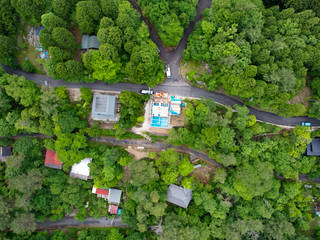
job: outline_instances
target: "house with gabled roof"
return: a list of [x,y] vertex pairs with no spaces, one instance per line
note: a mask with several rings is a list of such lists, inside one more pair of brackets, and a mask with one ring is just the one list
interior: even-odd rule
[[0,146],[0,161],[5,162],[7,157],[10,157],[12,154],[12,148],[9,146]]
[[91,163],[92,159],[93,158],[86,158],[82,160],[81,159],[80,163],[77,163],[73,165],[71,170],[70,175],[71,177],[78,178],[83,180],[87,180],[91,178],[90,175],[90,170],[89,163]]
[[320,156],[320,139],[318,138],[316,138],[312,140],[311,143],[308,144],[307,147],[306,155],[311,156]]
[[57,153],[54,151],[50,150],[46,150],[45,163],[44,165],[47,167],[53,168],[56,169],[62,169],[62,163],[58,160]]
[[92,35],[92,36],[87,35],[83,35],[82,37],[81,44],[81,48],[82,50],[95,49],[99,49],[99,48],[101,44],[97,37],[97,36]]
[[99,94],[95,93],[93,96],[92,108],[91,117],[94,120],[99,120],[116,121],[116,96],[111,95]]
[[184,208],[187,208],[192,198],[192,191],[188,189],[172,184],[171,184],[168,189],[167,194],[167,198],[166,200],[171,203]]
[[108,210],[110,214],[119,214],[121,213],[121,209],[117,208],[120,203],[122,192],[121,190],[112,188],[108,189],[102,188],[97,188],[94,186],[93,185],[92,192],[93,194],[97,194],[97,196],[104,199],[108,201],[109,205],[109,206]]

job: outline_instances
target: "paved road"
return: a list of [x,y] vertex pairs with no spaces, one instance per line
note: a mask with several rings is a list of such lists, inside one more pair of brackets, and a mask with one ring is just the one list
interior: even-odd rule
[[93,217],[86,218],[84,222],[83,222],[76,220],[72,217],[66,217],[61,220],[55,221],[46,220],[46,221],[37,223],[37,228],[38,230],[49,229],[56,229],[72,227],[82,228],[91,227],[128,227],[127,225],[123,223],[120,217],[121,216],[115,216],[115,218],[106,219],[106,217],[97,218],[91,218]]
[[[190,23],[189,27],[185,31],[184,35],[176,49],[173,51],[168,51],[163,45],[155,29],[148,20],[143,15],[142,18],[149,26],[150,34],[151,39],[156,43],[160,50],[160,55],[164,62],[172,65],[172,69],[173,79],[167,79],[164,83],[159,85],[154,88],[155,91],[164,91],[170,94],[196,98],[212,98],[218,103],[223,105],[232,106],[236,104],[243,105],[243,103],[229,96],[215,92],[210,92],[206,90],[189,86],[183,82],[179,72],[179,64],[183,50],[187,47],[187,39],[189,35],[193,30],[196,22],[200,20],[202,11],[211,6],[211,0],[199,0],[196,17],[194,21]],[[131,83],[118,83],[110,85],[100,81],[97,81],[93,83],[72,83],[61,80],[54,80],[47,76],[43,75],[26,73],[20,70],[14,70],[4,67],[7,72],[13,74],[21,75],[41,85],[45,85],[46,82],[49,87],[66,86],[72,88],[88,87],[88,88],[97,90],[114,91],[119,91],[128,90],[138,92],[147,86],[145,85],[139,85]],[[273,113],[262,111],[248,106],[250,113],[256,116],[257,120],[262,121],[281,126],[292,126],[299,125],[301,122],[306,121],[310,122],[314,126],[320,126],[320,120],[307,117],[301,117],[283,118]],[[134,0],[129,0],[138,10],[141,14],[141,11],[136,4]]]
[[[15,74],[22,76],[39,84],[44,86],[47,81],[49,87],[65,86],[69,88],[76,88],[87,87],[94,90],[116,91],[131,90],[129,91],[139,92],[141,89],[146,88],[146,85],[139,85],[131,83],[125,83],[107,84],[101,81],[97,81],[93,83],[74,83],[66,82],[62,80],[54,80],[50,77],[44,75],[27,73],[20,70],[14,70],[4,67],[4,68],[8,73]],[[174,86],[163,84],[155,86],[154,91],[163,91],[173,95],[179,95],[188,97],[199,98],[211,98],[219,104],[228,106],[232,106],[236,104],[243,105],[243,103],[229,96],[220,93],[207,91],[207,90],[189,86]],[[299,125],[301,122],[306,121],[310,122],[314,126],[320,126],[320,120],[312,118],[306,117],[300,117],[284,118],[273,113],[267,112],[250,107],[249,106],[250,114],[255,115],[258,120],[281,126],[292,126]]]

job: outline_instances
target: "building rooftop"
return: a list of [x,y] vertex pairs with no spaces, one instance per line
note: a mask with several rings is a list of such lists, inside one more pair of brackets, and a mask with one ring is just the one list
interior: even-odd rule
[[94,94],[93,98],[92,109],[92,119],[99,120],[115,120],[116,118],[115,114],[116,100],[116,96],[98,94]]
[[58,169],[61,169],[62,168],[62,164],[58,159],[56,152],[51,150],[46,150],[45,164],[43,164],[47,167]]
[[109,213],[114,215],[118,214],[118,206],[116,205],[109,205],[108,212],[109,210]]
[[119,205],[120,203],[121,196],[122,192],[121,190],[111,188],[110,190],[109,188],[109,192],[108,201],[110,204],[114,204]]
[[12,154],[12,148],[9,146],[1,146],[0,149],[0,161],[5,161],[7,157],[11,156]]
[[82,160],[80,161],[82,162],[74,164],[72,167],[70,174],[71,177],[79,178],[87,181],[90,176],[90,167],[88,165],[92,160],[92,158],[86,158]]
[[192,198],[192,191],[188,189],[172,184],[171,184],[168,189],[167,194],[167,201],[181,207],[186,208],[187,208]]
[[307,145],[307,155],[310,156],[320,156],[320,139],[318,138],[316,138],[312,140],[312,142]]
[[83,35],[82,37],[81,44],[81,49],[97,49],[99,48],[101,44],[96,36]]

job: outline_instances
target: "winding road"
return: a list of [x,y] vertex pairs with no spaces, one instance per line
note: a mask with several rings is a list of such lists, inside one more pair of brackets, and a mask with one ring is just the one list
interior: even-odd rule
[[[157,91],[163,91],[168,93],[171,95],[177,95],[195,98],[211,98],[219,104],[227,106],[242,105],[244,104],[242,102],[232,97],[216,92],[212,92],[202,89],[190,86],[185,82],[183,80],[179,72],[181,58],[183,50],[186,48],[188,37],[193,30],[197,21],[201,19],[202,12],[207,8],[211,6],[211,0],[199,0],[197,8],[197,14],[195,20],[190,23],[176,49],[171,51],[164,47],[155,29],[148,20],[142,14],[142,18],[147,24],[150,31],[150,38],[153,40],[160,50],[160,56],[163,61],[171,66],[172,70],[172,79],[167,79],[161,84],[157,86],[152,90]],[[87,87],[93,90],[115,91],[119,92],[125,90],[129,90],[134,92],[138,92],[142,89],[148,88],[147,86],[130,83],[125,83],[107,84],[101,81],[97,81],[93,83],[84,83],[86,82],[76,83],[66,82],[62,80],[54,80],[48,76],[37,74],[27,73],[20,70],[14,70],[7,67],[3,67],[5,71],[11,74],[17,74],[35,82],[40,85],[44,85],[51,87],[65,86],[69,88],[76,88]],[[320,120],[313,118],[303,116],[299,117],[284,118],[274,113],[264,111],[248,106],[251,114],[255,115],[257,120],[284,127],[291,127],[302,124],[300,122],[309,122],[314,126],[320,126]],[[141,11],[134,0],[129,0],[130,3],[141,13]]]

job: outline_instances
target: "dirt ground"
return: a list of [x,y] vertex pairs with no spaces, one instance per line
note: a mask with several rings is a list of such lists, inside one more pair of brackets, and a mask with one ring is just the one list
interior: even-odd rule
[[[70,30],[72,33],[74,35],[76,44],[80,44],[81,46],[82,35],[79,29],[80,28],[74,27],[73,26]],[[81,55],[83,52],[83,50],[77,49],[76,51],[75,60],[77,60],[77,61],[81,62]]]
[[312,95],[311,90],[310,88],[306,86],[306,87],[297,94],[298,95],[294,97],[294,98],[289,101],[288,100],[288,104],[292,104],[299,103],[303,104],[307,109],[309,104],[308,100],[310,99],[311,95]]
[[78,88],[69,88],[67,89],[69,92],[69,99],[72,101],[77,102],[75,101],[80,101],[80,95],[81,97],[80,89]]
[[184,121],[181,114],[180,116],[173,115],[172,117],[171,115],[171,121],[170,125],[174,127],[180,127],[184,126]]
[[169,133],[169,129],[165,128],[150,127],[148,131],[149,133],[157,135],[168,135]]
[[140,159],[148,157],[148,152],[138,150],[131,148],[126,148],[125,150],[135,157],[135,159],[140,160]]
[[195,179],[200,181],[205,185],[209,182],[215,169],[213,166],[208,165],[206,166],[202,166],[194,170],[192,174],[195,178]]

